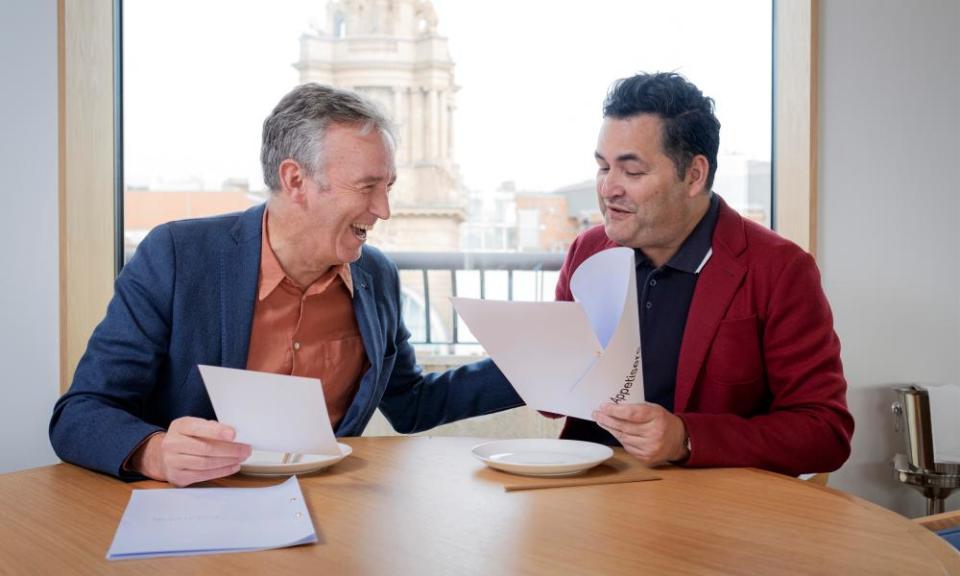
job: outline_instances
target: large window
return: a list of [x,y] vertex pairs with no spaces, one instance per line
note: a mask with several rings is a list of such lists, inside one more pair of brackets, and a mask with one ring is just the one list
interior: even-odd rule
[[[605,91],[613,80],[640,71],[680,71],[713,98],[723,127],[715,190],[744,215],[769,225],[771,218],[771,0],[712,1],[602,0],[571,2],[487,0],[378,0],[326,3],[321,0],[234,1],[128,0],[123,3],[124,247],[128,255],[151,227],[165,221],[244,209],[267,198],[258,161],[261,123],[277,100],[297,83],[317,80],[363,91],[391,113],[399,128],[399,180],[394,193],[394,218],[371,235],[370,242],[392,252],[498,252],[504,256],[495,267],[509,267],[511,254],[562,253],[581,229],[600,221],[595,199],[593,154]],[[486,275],[447,271],[418,272],[414,263],[403,273],[409,323],[417,340],[470,339],[463,325],[455,326],[445,297],[454,284],[469,292],[549,299],[554,276],[538,272]]]

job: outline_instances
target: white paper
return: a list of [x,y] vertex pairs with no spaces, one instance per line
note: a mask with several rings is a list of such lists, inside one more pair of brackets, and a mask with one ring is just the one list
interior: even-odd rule
[[134,490],[121,519],[107,556],[109,560],[221,553],[259,550],[313,543],[318,540],[296,476],[280,484],[264,488],[202,488]]
[[218,419],[222,423],[232,426],[236,431],[236,442],[249,444],[256,450],[323,455],[341,455],[327,412],[321,381],[317,379],[201,365],[199,369]]
[[582,263],[571,278],[571,288],[575,302],[518,302],[452,298],[454,308],[527,405],[535,409],[592,420],[591,412],[604,402],[635,404],[643,402],[643,383],[633,250],[626,248],[614,248],[597,253]]
[[960,386],[954,385],[938,385],[934,386],[926,386],[929,397],[934,455],[935,462],[948,463],[960,463],[960,419],[956,418],[960,411]]

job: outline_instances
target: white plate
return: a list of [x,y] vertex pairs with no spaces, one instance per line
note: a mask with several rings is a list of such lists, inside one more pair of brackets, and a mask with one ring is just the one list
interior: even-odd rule
[[282,463],[283,453],[262,451],[253,451],[250,457],[241,464],[240,473],[256,476],[275,476],[310,473],[333,465],[352,453],[352,449],[348,444],[338,443],[341,453],[340,455],[313,455],[299,454],[293,455],[291,461],[286,464]]
[[472,451],[476,457],[492,468],[516,474],[532,476],[568,476],[583,472],[603,462],[613,456],[613,451],[610,447],[592,442],[556,439],[517,439],[488,442],[474,447]]

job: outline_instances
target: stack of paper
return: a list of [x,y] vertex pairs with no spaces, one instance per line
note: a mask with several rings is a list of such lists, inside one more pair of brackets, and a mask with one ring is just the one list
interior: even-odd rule
[[452,298],[455,309],[528,406],[540,410],[592,420],[591,412],[604,402],[634,404],[643,402],[643,380],[633,250],[626,248],[614,248],[597,253],[582,263],[571,278],[571,289],[576,302],[518,302]]
[[265,488],[209,488],[134,490],[107,555],[109,560],[249,551],[313,543],[318,540],[296,476],[283,483]]

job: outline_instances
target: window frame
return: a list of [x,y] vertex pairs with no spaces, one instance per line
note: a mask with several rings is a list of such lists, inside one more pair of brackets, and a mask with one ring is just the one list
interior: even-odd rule
[[61,392],[69,387],[76,366],[86,347],[88,338],[101,318],[113,291],[113,282],[116,272],[115,257],[117,212],[114,185],[118,163],[116,155],[114,91],[115,27],[113,0],[68,1],[58,0],[58,102],[59,180],[60,332]]

